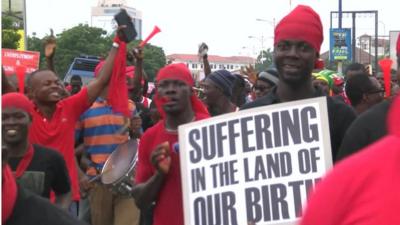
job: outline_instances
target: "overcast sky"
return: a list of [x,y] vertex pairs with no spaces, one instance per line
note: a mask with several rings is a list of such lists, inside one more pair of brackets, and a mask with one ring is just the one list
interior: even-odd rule
[[[291,0],[291,5],[289,0],[151,0],[131,0],[129,5],[143,12],[143,36],[145,36],[152,30],[154,25],[158,25],[163,31],[152,39],[152,44],[162,47],[167,54],[180,53],[197,54],[198,43],[205,42],[209,45],[209,53],[226,56],[239,55],[253,56],[262,46],[261,37],[264,37],[263,48],[272,47],[273,23],[255,21],[257,18],[272,21],[275,17],[276,23],[292,9],[299,4],[309,5],[320,14],[324,27],[324,40],[322,51],[328,50],[329,44],[329,35],[330,11],[338,11],[338,0]],[[27,0],[27,31],[30,36],[35,31],[40,38],[49,32],[49,28],[53,28],[57,34],[64,30],[82,23],[90,23],[90,17],[91,7],[97,5],[97,0]],[[343,0],[343,10],[379,10],[379,35],[384,35],[384,30],[388,36],[389,30],[400,30],[400,26],[398,22],[397,2],[390,0]],[[367,33],[373,35],[373,17],[359,16],[357,20],[357,36]],[[343,19],[343,27],[351,27],[351,17]],[[249,35],[257,38],[250,39]]]

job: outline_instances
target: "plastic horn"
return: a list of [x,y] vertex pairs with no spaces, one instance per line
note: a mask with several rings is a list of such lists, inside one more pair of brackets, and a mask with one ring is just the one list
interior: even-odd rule
[[391,76],[390,72],[391,70],[391,66],[393,62],[392,60],[388,58],[384,58],[378,62],[383,72],[384,84],[386,96],[386,98],[390,96],[391,90]]
[[159,27],[157,26],[156,25],[153,29],[153,30],[146,39],[142,41],[139,45],[139,47],[143,48],[153,36],[161,31]]

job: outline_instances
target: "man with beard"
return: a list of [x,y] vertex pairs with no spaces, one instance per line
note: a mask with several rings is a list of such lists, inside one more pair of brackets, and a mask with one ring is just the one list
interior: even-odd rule
[[141,210],[146,210],[155,200],[156,204],[154,209],[153,224],[158,225],[164,224],[183,225],[183,203],[181,185],[181,179],[178,148],[178,126],[184,124],[210,117],[209,116],[207,110],[194,93],[192,89],[194,82],[190,73],[185,64],[170,64],[161,69],[158,73],[156,80],[157,86],[157,94],[154,100],[163,119],[144,133],[140,140],[138,160],[136,172],[136,186],[134,187],[133,194],[137,204]]
[[215,116],[236,111],[237,111],[237,106],[231,101],[232,93],[235,83],[236,77],[226,70],[219,70],[214,72],[213,72],[206,77],[203,82],[202,85],[204,89],[204,98],[203,100],[208,107],[208,109],[211,115]]
[[[323,30],[321,21],[319,16],[314,10],[307,6],[299,5],[285,17],[280,22],[276,27],[274,39],[274,58],[279,76],[279,83],[273,88],[269,94],[243,106],[242,109],[245,109],[269,105],[282,102],[286,102],[316,97],[324,96],[323,91],[312,85],[312,72],[318,61],[319,53],[323,38]],[[355,117],[354,111],[343,103],[328,97],[327,99],[332,150],[332,158],[334,159],[343,137],[344,133]]]

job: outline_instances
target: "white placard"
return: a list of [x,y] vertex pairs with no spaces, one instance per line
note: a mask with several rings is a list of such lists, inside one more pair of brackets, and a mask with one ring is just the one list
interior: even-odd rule
[[228,114],[184,125],[179,127],[179,139],[185,225],[212,225],[216,224],[245,225],[250,221],[258,225],[283,224],[295,224],[301,215],[302,208],[308,196],[308,192],[332,165],[332,161],[326,97],[320,97],[305,100],[260,107]]

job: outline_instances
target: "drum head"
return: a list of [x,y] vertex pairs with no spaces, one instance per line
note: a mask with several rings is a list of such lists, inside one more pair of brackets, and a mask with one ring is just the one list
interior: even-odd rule
[[137,150],[138,145],[136,139],[132,139],[119,145],[114,151],[108,158],[102,170],[101,175],[101,180],[103,184],[112,184],[116,182],[127,174],[132,167],[135,162],[135,158]]

